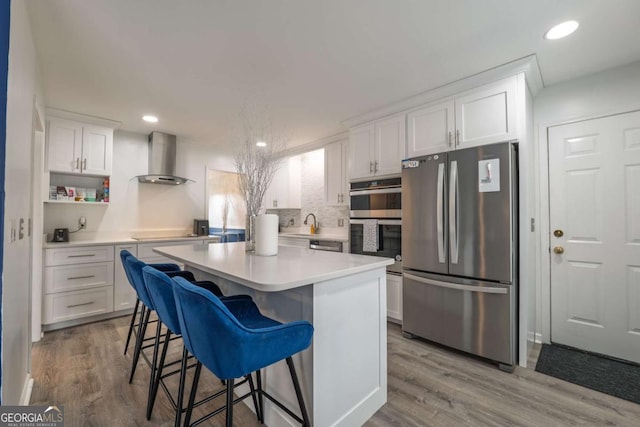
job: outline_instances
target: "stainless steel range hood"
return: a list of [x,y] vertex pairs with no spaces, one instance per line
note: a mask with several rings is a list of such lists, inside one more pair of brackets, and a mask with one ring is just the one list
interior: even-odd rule
[[137,176],[139,183],[174,185],[183,184],[191,180],[184,178],[175,175],[176,141],[176,136],[160,132],[154,131],[149,136],[148,161],[148,174]]

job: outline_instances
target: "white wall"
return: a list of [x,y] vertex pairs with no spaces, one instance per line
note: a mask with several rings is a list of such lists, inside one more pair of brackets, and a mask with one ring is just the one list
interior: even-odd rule
[[626,112],[640,109],[640,61],[632,64],[551,86],[542,90],[534,101],[534,118],[537,135],[539,162],[539,180],[540,184],[537,204],[540,230],[540,271],[538,283],[538,301],[537,328],[544,342],[549,342],[550,332],[550,294],[549,271],[549,223],[547,149],[547,126]]
[[235,169],[232,157],[228,150],[218,147],[210,147],[177,139],[176,174],[196,181],[180,186],[141,184],[133,177],[147,173],[148,169],[147,161],[148,149],[147,135],[116,130],[114,137],[113,170],[110,183],[110,202],[108,207],[88,204],[75,205],[61,204],[45,204],[44,231],[51,234],[54,228],[66,227],[73,231],[78,228],[78,218],[84,215],[87,219],[87,229],[72,235],[71,239],[83,239],[101,235],[129,236],[133,234],[155,231],[170,233],[191,232],[194,218],[206,218],[205,205],[206,168],[231,171]]
[[[31,346],[29,325],[31,304],[29,290],[30,264],[30,240],[26,230],[31,211],[31,189],[32,167],[31,149],[33,133],[34,106],[37,99],[40,105],[42,98],[38,81],[36,55],[24,2],[14,1],[11,5],[11,16],[7,112],[6,179],[4,264],[2,312],[3,320],[2,371],[2,404],[19,404],[24,396],[29,375],[30,350]],[[18,225],[20,217],[25,220],[25,233],[23,239],[11,240],[11,223]]]

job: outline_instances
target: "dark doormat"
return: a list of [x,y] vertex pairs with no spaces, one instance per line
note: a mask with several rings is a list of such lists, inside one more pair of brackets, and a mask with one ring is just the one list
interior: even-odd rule
[[553,344],[551,345],[543,344],[535,369],[537,371],[575,384],[596,390],[610,395],[640,404],[640,366],[635,364],[612,359],[591,353]]

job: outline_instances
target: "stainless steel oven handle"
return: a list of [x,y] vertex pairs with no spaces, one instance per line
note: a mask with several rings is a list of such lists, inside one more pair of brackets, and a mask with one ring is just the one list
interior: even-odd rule
[[484,287],[479,286],[467,285],[458,284],[427,279],[407,273],[403,273],[403,277],[422,283],[435,286],[459,290],[475,292],[480,293],[503,294],[508,294],[508,288]]
[[[378,224],[381,225],[402,225],[402,224],[401,220],[378,220]],[[362,225],[367,220],[351,219],[350,219],[349,223],[351,224]]]
[[367,190],[353,190],[349,192],[350,196],[360,196],[380,194],[384,194],[401,193],[401,187],[390,187],[388,188],[375,189]]

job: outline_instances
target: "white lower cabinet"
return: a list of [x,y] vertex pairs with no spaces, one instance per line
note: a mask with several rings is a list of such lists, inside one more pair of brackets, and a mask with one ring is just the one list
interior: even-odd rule
[[387,282],[387,315],[388,319],[401,324],[402,322],[402,276],[393,274],[386,274]]
[[132,255],[137,256],[137,244],[131,244],[129,245],[115,245],[115,251],[114,274],[114,311],[122,310],[134,307],[137,296],[135,291],[129,282],[123,267],[120,255],[121,250],[128,250]]
[[113,312],[113,286],[109,285],[96,288],[51,294],[44,295],[44,308],[43,323],[48,324],[77,319],[90,316]]
[[68,265],[48,267],[45,272],[44,285],[45,293],[54,293],[73,290],[111,285],[114,279],[113,262],[102,262],[100,263],[95,263],[75,265]]
[[88,246],[86,247],[60,248],[46,249],[44,256],[45,263],[44,272],[43,324],[48,325],[54,323],[90,316],[112,312],[114,308],[113,292],[114,272],[114,246]]
[[139,244],[132,243],[126,244],[52,248],[44,249],[43,293],[43,312],[42,323],[47,326],[46,331],[71,325],[60,323],[65,321],[78,320],[70,324],[82,323],[81,319],[95,320],[92,316],[114,313],[113,316],[121,315],[123,310],[131,310],[135,307],[136,294],[129,282],[121,262],[120,252],[125,249],[146,263],[174,263],[176,262],[153,251],[154,247],[193,244],[206,244],[218,242],[218,237],[212,239],[167,241]]

